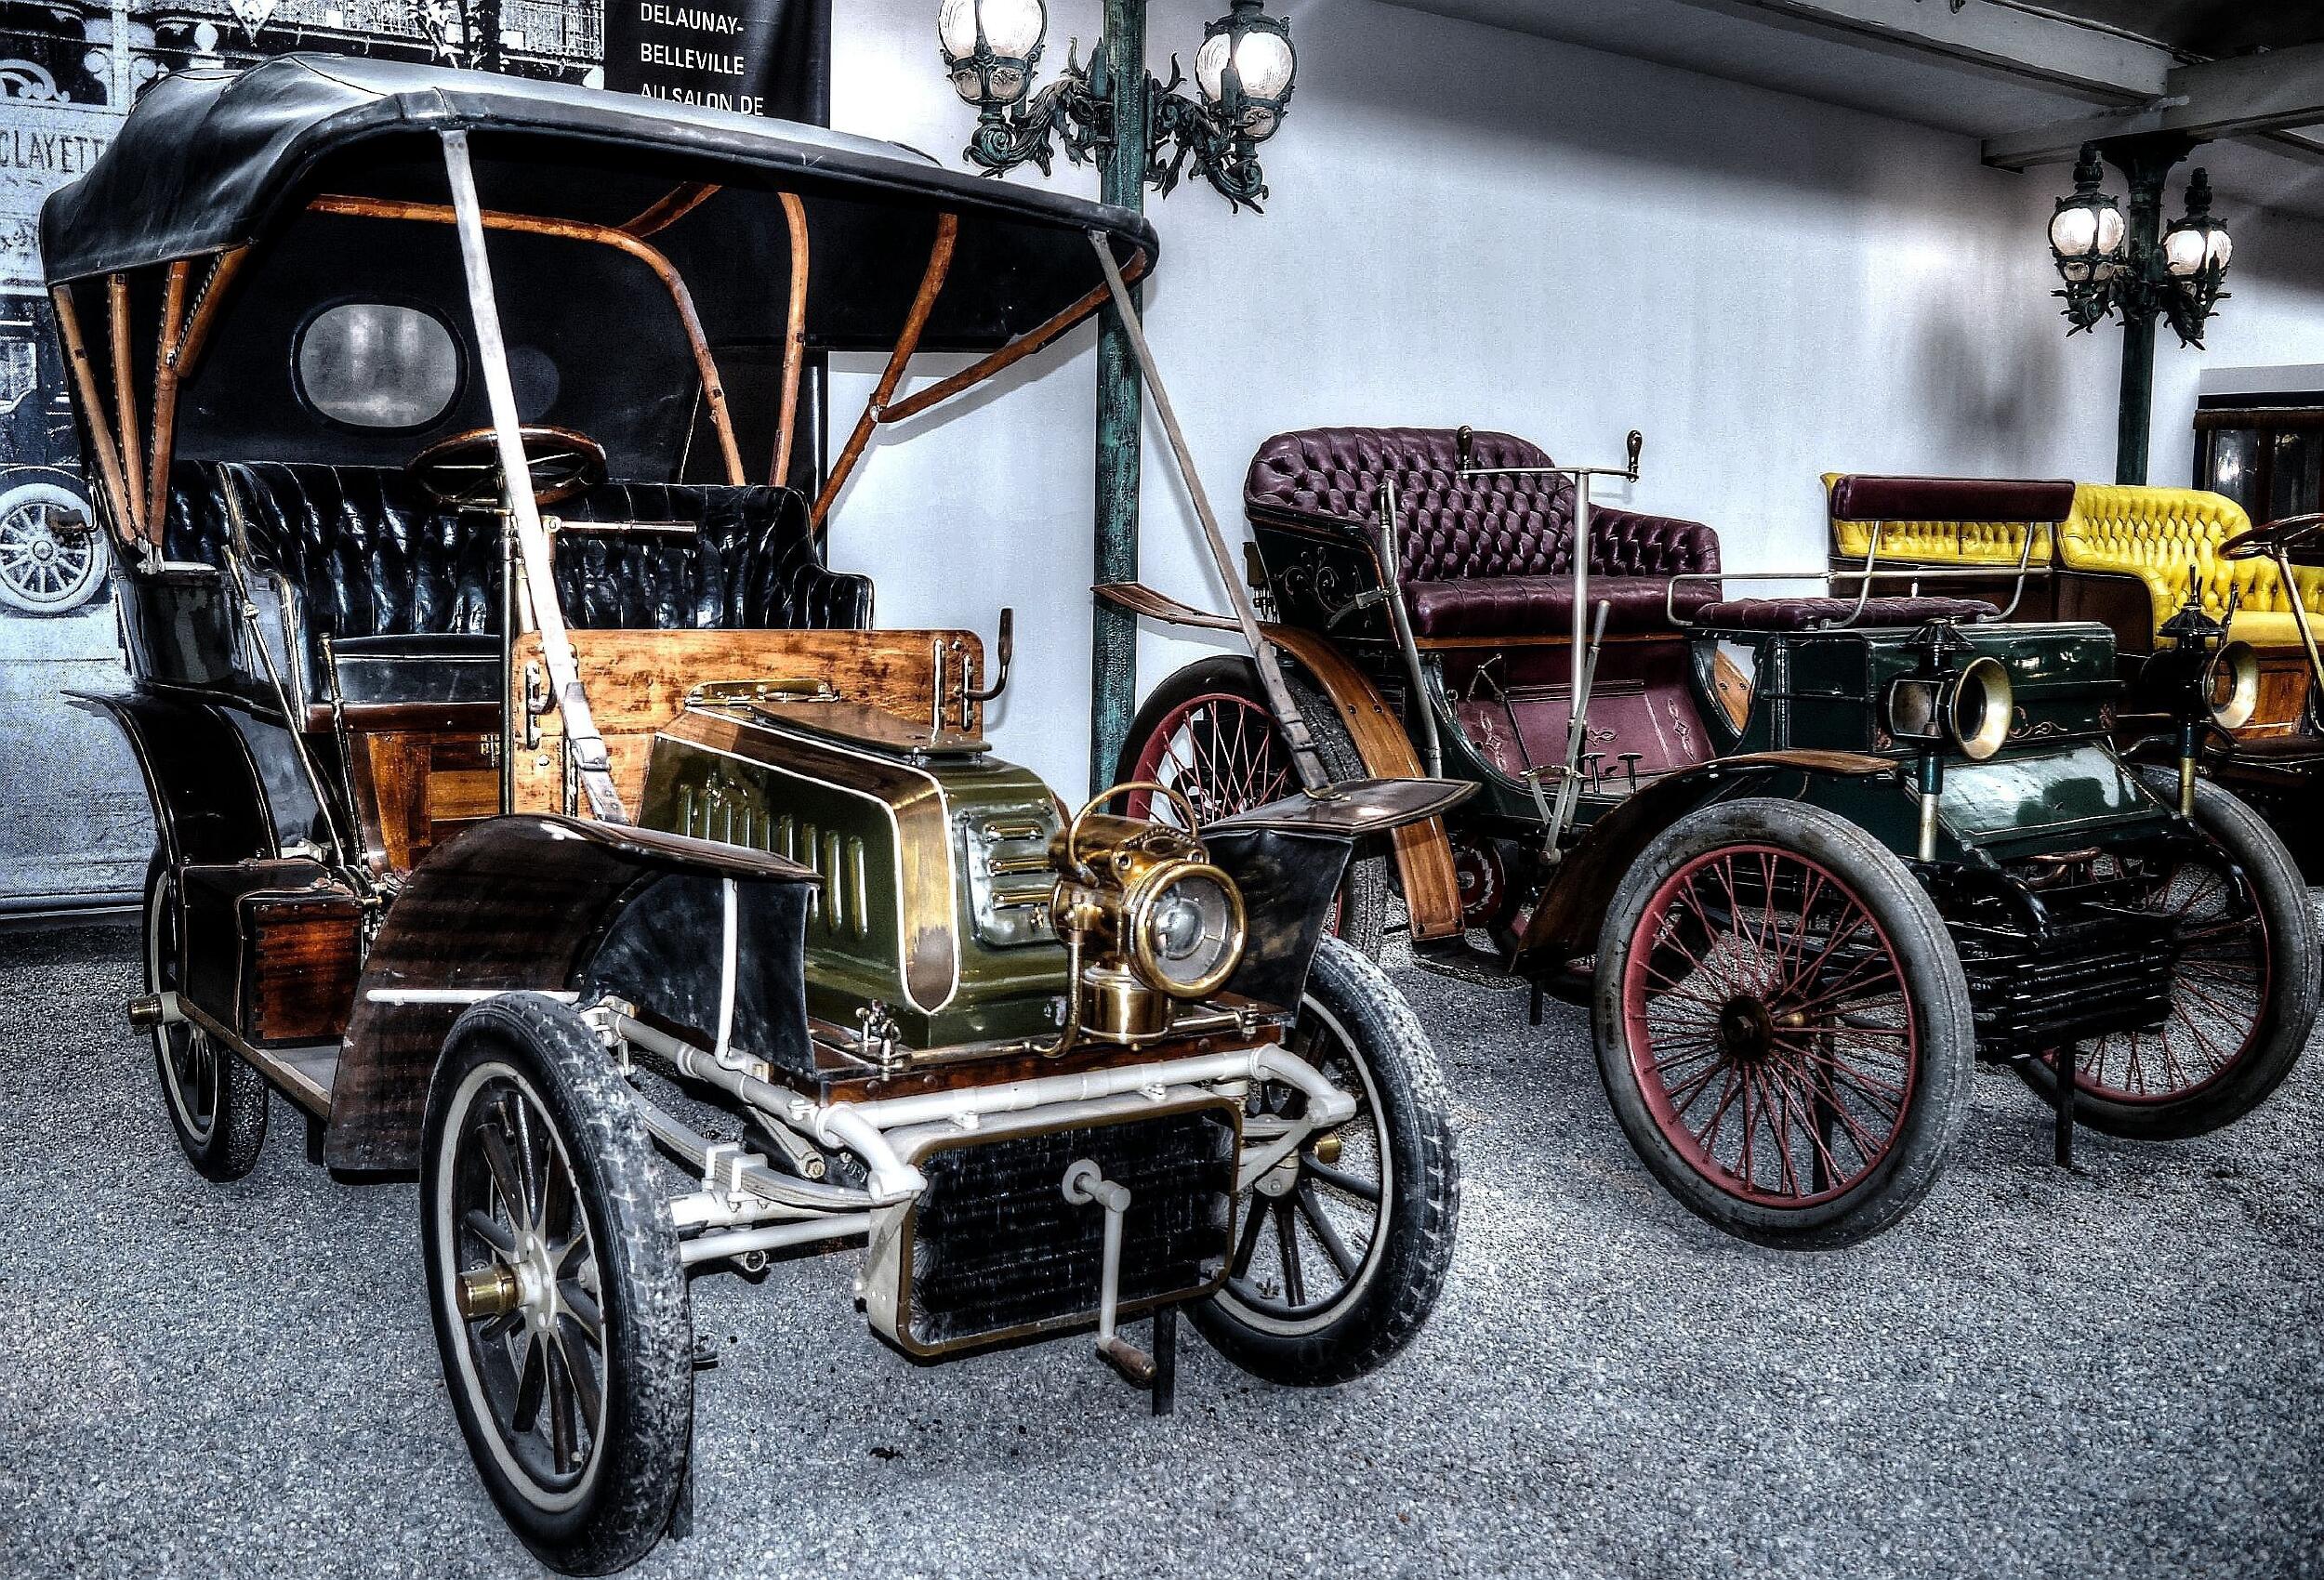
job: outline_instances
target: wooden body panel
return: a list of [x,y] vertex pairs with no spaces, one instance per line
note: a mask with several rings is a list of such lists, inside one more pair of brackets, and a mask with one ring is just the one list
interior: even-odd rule
[[403,730],[350,732],[353,786],[366,849],[376,870],[408,871],[432,849],[459,829],[499,811],[499,740],[496,734]]
[[[706,681],[752,679],[823,681],[846,699],[925,723],[929,716],[939,645],[944,653],[948,723],[958,728],[957,682],[963,662],[981,680],[984,670],[981,638],[970,630],[574,630],[570,635],[598,728],[606,742],[615,790],[633,811],[641,802],[654,736],[680,715],[689,690]],[[563,804],[561,721],[554,712],[529,722],[522,710],[526,674],[545,678],[537,632],[518,640],[508,691],[514,749],[511,773],[514,810],[556,810]],[[982,707],[971,702],[965,731],[981,731]],[[528,721],[538,743],[528,744]]]
[[355,998],[361,908],[352,892],[329,878],[320,863],[308,859],[271,859],[184,868],[181,882],[185,911],[179,980],[185,998],[233,1034],[258,1047],[328,1042],[341,1034]]
[[297,894],[252,894],[242,902],[246,941],[243,1005],[246,1041],[263,1047],[337,1041],[350,1017],[359,967],[360,905],[350,891],[330,889]]
[[[1308,671],[1336,707],[1367,772],[1377,777],[1417,778],[1425,774],[1402,721],[1390,712],[1375,686],[1322,634],[1270,625],[1264,632]],[[1392,836],[1413,935],[1422,940],[1457,936],[1462,928],[1459,890],[1450,844],[1441,817],[1401,827]]]

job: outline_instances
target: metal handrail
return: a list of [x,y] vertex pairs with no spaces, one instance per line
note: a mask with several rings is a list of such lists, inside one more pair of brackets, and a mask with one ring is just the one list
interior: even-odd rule
[[[1822,577],[1828,586],[1848,580],[1860,584],[1855,604],[1845,618],[1821,628],[1842,629],[1852,626],[1862,615],[1868,603],[1873,581],[1880,579],[1918,580],[1932,573],[1929,565],[1879,568],[1877,560],[1882,522],[1872,522],[1865,565],[1861,569],[1798,571],[1681,573],[1671,575],[1666,587],[1666,620],[1683,629],[1700,628],[1705,623],[1677,615],[1674,596],[1682,583],[1743,581],[1796,581]],[[2039,567],[2030,566],[2030,553],[2034,534],[2028,530],[2015,567],[1974,566],[1934,568],[1948,580],[2014,579],[2012,600],[1993,616],[1995,623],[2007,621],[2020,605],[2028,575],[2054,576],[2055,563]]]

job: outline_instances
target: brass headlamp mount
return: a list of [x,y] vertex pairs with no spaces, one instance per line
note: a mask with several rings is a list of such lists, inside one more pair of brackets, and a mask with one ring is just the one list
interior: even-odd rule
[[2207,730],[2229,733],[2249,722],[2258,707],[2259,668],[2256,654],[2249,643],[2228,638],[2241,589],[2231,591],[2224,618],[2213,618],[2202,604],[2198,572],[2190,565],[2186,600],[2159,629],[2162,641],[2140,667],[2138,685],[2141,694],[2166,708],[2176,721],[2180,812],[2191,816],[2201,738]]
[[1948,751],[1974,762],[1989,758],[2005,744],[2014,718],[2014,691],[2008,667],[1991,655],[1977,654],[1949,621],[1932,621],[1918,633],[1921,662],[1918,672],[1893,680],[1884,704],[1884,724],[1892,738],[1916,746],[1910,783],[1920,814],[1915,855],[1921,862],[1934,861],[1946,759]]
[[[1233,879],[1208,861],[1193,808],[1182,792],[1152,782],[1131,782],[1114,786],[1083,806],[1050,844],[1050,855],[1060,877],[1051,900],[1051,925],[1068,948],[1073,981],[1061,1052],[1081,1036],[1132,1046],[1169,1034],[1174,1002],[1202,1000],[1224,984],[1239,962],[1246,935],[1245,903]],[[1107,813],[1098,809],[1139,789],[1170,801],[1183,823],[1176,825]]]

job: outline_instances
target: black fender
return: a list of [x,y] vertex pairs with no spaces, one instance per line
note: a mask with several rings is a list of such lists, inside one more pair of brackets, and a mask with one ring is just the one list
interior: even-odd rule
[[477,823],[430,851],[409,876],[383,919],[364,964],[335,1078],[324,1161],[337,1168],[403,1171],[416,1166],[426,1092],[446,1036],[467,1004],[398,1002],[397,990],[454,990],[472,994],[520,990],[574,993],[583,1007],[610,995],[636,1004],[640,1018],[707,1048],[719,1029],[726,881],[734,880],[738,952],[732,1043],[757,1057],[805,1073],[813,1070],[804,991],[805,919],[815,874],[799,864],[756,850],[650,830],[543,814],[514,814]]
[[1321,800],[1303,792],[1212,823],[1200,835],[1209,859],[1235,881],[1245,901],[1246,950],[1224,991],[1280,1007],[1298,1007],[1316,948],[1332,917],[1340,882],[1357,840],[1417,826],[1467,799],[1476,788],[1468,783],[1421,778],[1356,780],[1338,784]]
[[1552,876],[1518,945],[1513,964],[1520,974],[1538,981],[1595,951],[1600,924],[1622,878],[1656,836],[1684,817],[1715,802],[1747,796],[1800,794],[1810,778],[1821,776],[1868,777],[1896,772],[1897,760],[1868,754],[1828,750],[1796,749],[1722,757],[1651,781],[1593,823],[1565,853]]
[[84,710],[111,718],[127,739],[148,794],[162,855],[169,864],[223,864],[280,855],[278,837],[260,774],[244,738],[216,704],[154,691],[112,693],[65,692],[67,701]]

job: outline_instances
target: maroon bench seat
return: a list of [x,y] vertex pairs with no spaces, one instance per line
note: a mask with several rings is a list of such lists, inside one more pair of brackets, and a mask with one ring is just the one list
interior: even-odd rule
[[[1372,533],[1381,484],[1393,481],[1397,493],[1401,578],[1416,638],[1536,639],[1566,636],[1572,631],[1574,481],[1567,476],[1464,476],[1459,471],[1453,429],[1409,428],[1327,428],[1277,434],[1261,446],[1246,476],[1245,507],[1254,522]],[[1609,632],[1674,632],[1665,609],[1672,575],[1718,571],[1717,534],[1704,523],[1593,505],[1590,520],[1589,600],[1610,602]],[[1478,467],[1547,467],[1552,461],[1538,447],[1503,432],[1476,432],[1473,459]],[[1682,616],[1719,597],[1715,583],[1681,583],[1675,602]]]
[[1915,626],[1935,620],[1979,621],[1996,617],[1998,607],[1985,600],[1942,597],[1874,597],[1866,600],[1859,614],[1855,599],[1814,596],[1738,599],[1710,602],[1699,609],[1693,618],[1706,627],[1766,631],[1806,631],[1845,623],[1856,627]]

